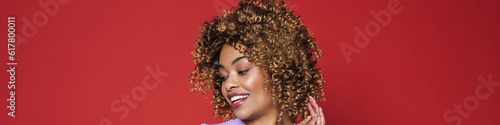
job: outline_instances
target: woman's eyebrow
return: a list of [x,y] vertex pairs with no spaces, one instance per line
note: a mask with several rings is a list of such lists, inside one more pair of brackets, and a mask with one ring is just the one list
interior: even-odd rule
[[246,56],[243,56],[239,57],[232,61],[232,65],[233,65],[239,61],[240,60],[244,58],[248,58]]
[[[246,56],[242,56],[240,57],[239,57],[232,61],[232,65],[234,65],[240,60],[244,58],[248,58]],[[224,68],[224,66],[220,64],[217,64],[217,67],[220,68]]]

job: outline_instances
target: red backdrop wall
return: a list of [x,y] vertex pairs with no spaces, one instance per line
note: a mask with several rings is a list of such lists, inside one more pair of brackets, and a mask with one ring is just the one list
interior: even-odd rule
[[[148,124],[187,124],[216,123],[222,120],[212,118],[212,110],[208,97],[198,93],[189,93],[189,73],[193,71],[194,65],[190,52],[194,49],[193,44],[200,26],[203,22],[211,19],[221,10],[237,4],[232,0],[194,0],[176,1],[144,0],[140,1],[56,0],[10,1],[0,1],[1,28],[0,32],[3,44],[7,44],[8,16],[15,16],[16,40],[16,60],[15,89],[9,89],[9,71],[7,45],[2,45],[0,57],[2,67],[0,91],[0,100],[10,99],[10,90],[15,91],[15,117],[8,116],[10,101],[0,101],[0,125],[50,124],[97,125],[102,124],[125,125]],[[445,125],[489,125],[500,124],[500,55],[498,1],[490,0],[477,1],[387,0],[359,0],[343,1],[339,0],[309,1],[285,0],[301,17],[314,33],[325,54],[320,64],[327,81],[325,85],[326,101],[318,103],[324,109],[328,124],[347,125],[369,124],[380,125],[392,124]]]

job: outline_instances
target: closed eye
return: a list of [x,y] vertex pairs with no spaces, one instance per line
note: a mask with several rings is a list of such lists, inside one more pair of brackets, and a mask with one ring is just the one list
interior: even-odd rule
[[247,69],[247,70],[238,71],[239,76],[240,75],[243,75],[249,71],[251,69]]
[[224,82],[226,80],[227,76],[219,76],[218,79],[219,81]]

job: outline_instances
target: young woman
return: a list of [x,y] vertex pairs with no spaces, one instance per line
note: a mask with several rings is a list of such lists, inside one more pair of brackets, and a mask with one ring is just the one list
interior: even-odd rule
[[191,73],[190,82],[193,86],[192,91],[198,91],[205,93],[212,90],[212,104],[214,108],[214,115],[228,121],[219,125],[238,124],[257,125],[291,125],[300,120],[299,125],[326,124],[322,109],[317,104],[315,100],[324,100],[323,85],[325,81],[316,64],[322,55],[320,47],[316,41],[310,34],[298,16],[288,8],[283,1],[277,2],[270,0],[254,1],[245,0],[240,2],[238,8],[233,8],[209,22],[205,23],[195,44],[195,50],[192,54],[196,65],[195,71]]

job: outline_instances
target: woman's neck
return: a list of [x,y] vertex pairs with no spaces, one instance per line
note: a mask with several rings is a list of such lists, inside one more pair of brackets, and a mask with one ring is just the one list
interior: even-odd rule
[[247,125],[292,125],[294,124],[290,118],[286,115],[281,116],[281,121],[279,122],[277,122],[278,114],[279,113],[275,110],[265,115],[255,119],[247,120],[241,120]]

